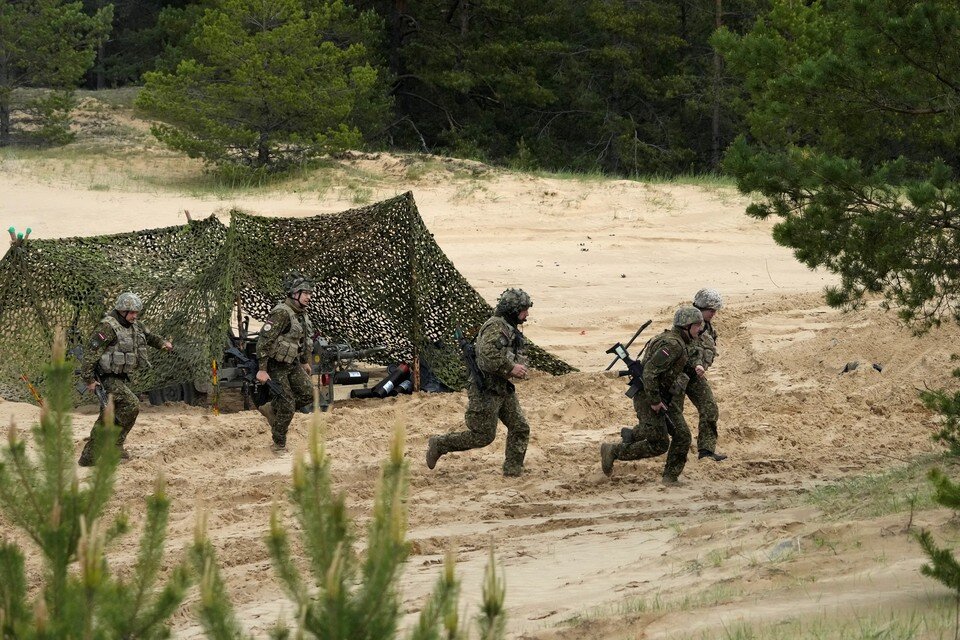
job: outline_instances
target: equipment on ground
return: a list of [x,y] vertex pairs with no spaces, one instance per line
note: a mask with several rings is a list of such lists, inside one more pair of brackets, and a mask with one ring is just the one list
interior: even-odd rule
[[[336,342],[330,342],[322,337],[315,337],[313,345],[313,369],[318,376],[319,406],[322,411],[326,411],[333,403],[334,397],[334,385],[353,385],[366,384],[369,380],[369,373],[355,369],[354,363],[381,351],[386,347],[379,345],[365,349],[354,349],[348,341]],[[363,390],[352,390],[351,397],[355,397],[353,391]]]

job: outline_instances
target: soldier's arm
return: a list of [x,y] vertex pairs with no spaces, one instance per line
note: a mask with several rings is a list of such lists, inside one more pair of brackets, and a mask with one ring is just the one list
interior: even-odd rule
[[508,341],[497,324],[489,324],[481,331],[476,340],[477,365],[484,373],[494,373],[503,377],[508,377],[516,363],[508,350]]
[[683,357],[684,349],[670,341],[660,341],[651,345],[652,353],[649,359],[644,365],[643,380],[644,388],[648,394],[652,405],[656,405],[663,401],[660,391],[660,378],[662,374],[670,369],[679,357]]
[[702,345],[699,339],[698,340],[690,344],[687,350],[687,354],[688,358],[686,367],[690,369],[696,369],[697,366],[702,366],[706,368],[703,362],[703,358]]
[[301,339],[300,362],[302,364],[309,364],[312,362],[313,346],[313,334],[312,327],[304,321],[304,335]]
[[717,355],[717,347],[714,338],[709,334],[703,334],[701,337],[701,347],[699,350],[700,364],[706,369],[712,365]]
[[143,325],[140,325],[148,345],[157,349],[163,349],[166,342],[166,340],[159,336],[149,331],[147,327]]
[[277,340],[284,332],[289,324],[289,316],[282,310],[277,310],[269,315],[261,330],[258,335],[257,342],[257,355],[260,370],[266,371],[268,358],[267,354]]
[[87,384],[94,382],[95,378],[95,368],[98,362],[108,348],[116,339],[116,334],[112,327],[106,323],[100,323],[96,328],[93,333],[87,347],[84,351],[80,374],[83,381]]

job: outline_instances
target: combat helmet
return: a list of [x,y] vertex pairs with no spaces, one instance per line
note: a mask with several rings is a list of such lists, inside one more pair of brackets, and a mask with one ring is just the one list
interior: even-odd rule
[[143,308],[143,303],[141,299],[137,294],[128,291],[120,294],[113,305],[115,310],[123,313],[128,312],[141,312]]
[[499,297],[495,310],[495,315],[510,318],[517,318],[521,312],[528,309],[533,306],[531,298],[524,290],[515,288],[508,288]]
[[314,288],[314,282],[300,272],[294,271],[287,275],[284,281],[284,288],[288,296],[293,296],[302,291],[308,291],[312,292]]
[[717,290],[710,288],[702,288],[693,296],[693,306],[702,310],[707,309],[717,311],[721,309],[723,305],[722,295]]
[[685,327],[703,322],[703,316],[700,310],[695,307],[692,306],[688,307],[680,307],[675,313],[673,323],[674,327]]

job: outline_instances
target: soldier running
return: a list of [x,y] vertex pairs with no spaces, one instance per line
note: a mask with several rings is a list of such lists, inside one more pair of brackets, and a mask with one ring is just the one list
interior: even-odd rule
[[[103,318],[92,334],[88,348],[83,355],[80,374],[89,391],[94,391],[98,385],[114,398],[114,422],[121,430],[116,443],[120,450],[122,459],[128,459],[129,455],[123,447],[127,436],[133,427],[139,412],[139,400],[129,387],[129,377],[137,368],[150,366],[146,346],[172,351],[173,344],[152,333],[136,319],[143,308],[142,300],[133,292],[123,292],[116,299],[113,310]],[[103,433],[103,407],[78,460],[79,466],[91,466],[95,464],[94,453],[97,448],[96,444]]]
[[[705,288],[698,291],[693,298],[693,305],[701,311],[704,319],[704,325],[697,341],[691,344],[692,350],[688,366],[690,380],[684,392],[698,412],[698,429],[697,446],[699,459],[708,458],[718,462],[724,460],[727,456],[716,452],[718,434],[717,425],[719,414],[718,407],[708,380],[705,374],[716,358],[718,335],[711,322],[717,311],[722,308],[723,302],[720,293],[714,289]],[[679,400],[681,412],[683,400],[682,396]]]
[[468,431],[430,436],[426,453],[426,465],[432,470],[441,456],[450,452],[463,451],[490,445],[495,438],[498,420],[504,423],[508,431],[503,472],[504,476],[517,476],[521,474],[529,437],[529,427],[517,398],[511,378],[525,378],[528,372],[523,355],[524,338],[518,327],[527,320],[532,301],[524,290],[510,288],[501,294],[493,316],[482,325],[475,340],[477,365],[484,378],[483,385],[471,374],[468,390],[468,405],[464,416]]
[[687,380],[683,372],[688,359],[688,346],[696,340],[703,323],[703,314],[696,307],[682,307],[675,312],[673,326],[651,340],[643,355],[643,389],[632,398],[639,424],[629,434],[629,438],[620,443],[602,443],[600,453],[602,469],[605,475],[611,476],[615,460],[637,460],[667,454],[662,480],[664,484],[670,486],[679,484],[679,477],[685,465],[691,438],[690,431],[684,419],[680,403]]
[[271,311],[259,334],[257,342],[257,354],[259,366],[256,380],[263,384],[274,379],[282,388],[284,392],[258,408],[270,424],[273,443],[271,448],[275,452],[285,452],[288,428],[296,409],[309,404],[313,401],[312,369],[309,359],[312,353],[312,343],[313,331],[306,310],[313,295],[314,283],[300,273],[294,272],[288,276],[285,286],[287,298]]

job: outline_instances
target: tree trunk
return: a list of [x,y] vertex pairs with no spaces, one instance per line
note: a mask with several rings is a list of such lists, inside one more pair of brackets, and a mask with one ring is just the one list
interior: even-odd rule
[[10,141],[10,103],[12,92],[11,82],[8,72],[8,59],[5,57],[0,57],[0,147],[5,147],[9,145]]
[[10,141],[10,107],[8,103],[0,104],[0,147],[5,147],[9,145]]
[[95,85],[97,90],[103,90],[105,86],[104,58],[105,54],[105,44],[103,40],[101,40],[97,48],[96,75]]
[[268,143],[268,136],[265,134],[261,134],[258,144],[257,157],[257,167],[265,167],[268,165],[270,157]]
[[[721,156],[721,143],[720,124],[721,102],[722,60],[718,52],[714,48],[713,57],[713,64],[714,70],[713,85],[714,100],[712,118],[712,164],[715,171],[719,168]],[[715,0],[715,26],[718,30],[722,25],[722,0]]]

